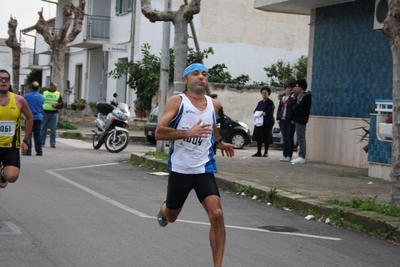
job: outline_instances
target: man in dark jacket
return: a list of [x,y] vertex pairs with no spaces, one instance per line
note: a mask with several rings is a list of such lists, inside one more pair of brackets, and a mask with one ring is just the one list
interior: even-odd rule
[[306,125],[308,121],[312,102],[311,92],[306,92],[307,86],[307,82],[303,79],[299,79],[296,83],[295,93],[296,99],[292,109],[294,113],[294,117],[293,120],[296,126],[296,130],[297,140],[299,144],[298,158],[291,161],[292,164],[305,164],[306,148]]
[[279,127],[281,131],[282,136],[283,150],[283,156],[279,161],[286,162],[290,162],[292,158],[294,143],[293,139],[295,131],[295,125],[293,119],[294,114],[292,110],[293,106],[296,102],[296,101],[293,97],[294,92],[293,91],[294,87],[292,83],[286,83],[284,86],[284,92],[278,95],[278,99],[280,100],[277,112],[276,120],[279,124]]

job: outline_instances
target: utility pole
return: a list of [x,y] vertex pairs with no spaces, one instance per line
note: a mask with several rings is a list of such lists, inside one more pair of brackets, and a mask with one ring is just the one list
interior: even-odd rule
[[[158,123],[160,123],[161,116],[162,116],[167,99],[167,94],[169,83],[169,77],[170,55],[169,51],[170,45],[170,36],[171,22],[164,22],[163,27],[163,38],[162,51],[160,73],[160,86],[159,88],[161,95],[158,105]],[[164,152],[164,141],[160,140],[161,141],[157,141],[156,150],[158,152]],[[171,11],[171,0],[165,0],[165,4],[164,11]]]

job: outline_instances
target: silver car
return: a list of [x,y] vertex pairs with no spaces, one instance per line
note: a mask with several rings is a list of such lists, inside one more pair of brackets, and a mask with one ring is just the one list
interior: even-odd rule
[[[275,123],[272,132],[272,134],[273,144],[281,146],[283,146],[283,140],[281,131],[278,123],[276,121]],[[294,143],[294,149],[296,149],[298,145],[296,133],[295,131],[294,135],[294,139],[293,137]]]

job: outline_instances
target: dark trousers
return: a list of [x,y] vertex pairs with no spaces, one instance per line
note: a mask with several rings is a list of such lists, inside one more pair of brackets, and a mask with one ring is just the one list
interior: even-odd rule
[[30,137],[29,135],[30,144],[28,145],[28,149],[27,153],[30,154],[31,154],[32,150],[32,135],[33,135],[35,147],[35,150],[37,154],[42,154],[41,137],[41,128],[42,120],[34,120],[33,125],[32,133]]
[[281,130],[283,145],[283,156],[285,157],[289,157],[291,158],[293,153],[294,143],[293,139],[295,130],[295,124],[292,124],[291,121],[283,120],[282,119],[279,123],[280,130]]

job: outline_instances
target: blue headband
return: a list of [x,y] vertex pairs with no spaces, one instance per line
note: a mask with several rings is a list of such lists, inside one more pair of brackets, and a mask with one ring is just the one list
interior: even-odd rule
[[189,65],[183,72],[183,77],[185,77],[189,74],[196,71],[203,71],[207,72],[207,75],[209,75],[208,70],[203,64],[197,63],[196,63]]

